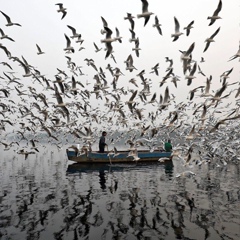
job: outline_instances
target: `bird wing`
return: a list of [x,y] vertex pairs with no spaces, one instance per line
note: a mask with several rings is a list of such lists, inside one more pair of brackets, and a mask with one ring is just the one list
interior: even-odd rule
[[175,32],[179,32],[180,26],[180,25],[176,17],[174,17],[175,27]]
[[166,103],[168,102],[169,98],[169,91],[168,87],[166,87],[165,92],[164,98],[163,102]]
[[105,29],[107,33],[106,34],[106,38],[111,38],[112,32],[112,30],[110,28],[106,27],[103,28]]
[[101,16],[101,17],[103,24],[104,28],[109,26],[108,25],[108,24],[106,20]]
[[142,13],[147,12],[148,12],[148,4],[147,0],[142,0]]
[[208,48],[210,44],[210,42],[207,42],[203,52],[205,52]]
[[69,38],[66,34],[64,34],[67,42],[67,47],[70,47],[71,43],[70,39]]
[[210,38],[212,39],[217,35],[220,30],[220,27],[219,27]]
[[4,12],[0,11],[5,17],[8,23],[11,23],[11,21],[10,17],[6,14]]
[[76,33],[76,29],[71,26],[67,25],[68,28],[70,28],[74,36]]
[[132,100],[136,97],[138,90],[135,90],[129,100],[130,101],[134,101]]
[[213,15],[216,16],[218,15],[222,8],[222,1],[220,0],[216,10],[215,10]]

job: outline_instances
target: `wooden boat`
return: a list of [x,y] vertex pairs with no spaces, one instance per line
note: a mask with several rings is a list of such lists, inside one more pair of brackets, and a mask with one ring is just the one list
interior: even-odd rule
[[[102,153],[92,151],[92,152],[79,153],[73,150],[66,149],[68,160],[74,161],[78,163],[127,163],[134,162],[136,163],[133,156],[129,156],[129,151],[118,151],[118,153],[114,155],[114,154],[110,152]],[[138,150],[137,155],[138,153],[139,160],[136,161],[139,162],[157,162],[160,158],[164,158],[165,161],[172,161],[171,152],[166,152],[156,151],[150,152],[146,150]]]

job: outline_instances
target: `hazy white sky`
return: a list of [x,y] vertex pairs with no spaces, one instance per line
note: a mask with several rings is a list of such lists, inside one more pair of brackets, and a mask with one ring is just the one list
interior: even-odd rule
[[[49,79],[54,80],[58,68],[64,70],[71,76],[66,64],[67,60],[64,56],[69,56],[78,66],[82,66],[82,71],[86,74],[76,79],[84,83],[88,80],[90,82],[96,82],[92,79],[96,72],[90,67],[86,65],[85,58],[93,58],[96,66],[105,70],[108,63],[115,67],[119,67],[124,74],[119,80],[119,86],[134,88],[128,81],[137,75],[141,70],[145,69],[146,73],[145,77],[151,79],[153,83],[153,92],[164,94],[165,87],[169,84],[170,92],[181,98],[186,99],[189,91],[197,86],[205,84],[206,78],[197,73],[191,86],[187,86],[180,59],[181,54],[178,50],[187,50],[191,44],[195,41],[195,48],[193,52],[193,58],[200,66],[206,76],[213,75],[212,89],[216,90],[221,86],[220,75],[224,72],[234,67],[229,79],[229,83],[239,81],[239,63],[238,59],[228,62],[229,58],[238,52],[240,36],[240,5],[238,0],[222,0],[223,6],[219,15],[223,18],[216,21],[212,26],[208,26],[209,22],[207,17],[212,15],[220,0],[170,0],[166,1],[158,0],[149,0],[148,10],[154,13],[144,28],[144,19],[137,19],[136,15],[142,12],[142,2],[138,0],[90,0],[86,1],[70,0],[57,1],[53,0],[25,0],[21,1],[13,0],[0,0],[1,11],[11,17],[12,22],[18,22],[22,27],[16,26],[6,27],[6,18],[0,13],[0,26],[9,37],[13,38],[15,43],[4,39],[0,41],[15,57],[23,57]],[[93,41],[97,44],[99,48],[106,48],[100,40],[106,37],[99,32],[103,27],[101,16],[105,18],[109,27],[115,36],[115,26],[119,29],[123,43],[113,42],[113,50],[117,63],[116,65],[110,57],[105,60],[105,51],[95,52]],[[72,45],[75,49],[75,54],[65,54],[66,41],[64,34],[71,36],[72,32],[66,25],[74,27],[81,34],[84,41],[82,45],[85,49],[78,51],[80,44],[72,40]],[[159,89],[159,83],[165,75],[169,64],[165,60],[165,56],[173,60],[173,72],[181,78],[177,89],[169,82]],[[135,26],[134,30],[140,41],[140,57],[138,58],[132,50],[134,43],[129,43],[130,33],[130,22],[124,19],[128,12],[134,16]],[[174,15],[180,23],[180,30],[184,33],[177,41],[173,42],[170,34],[174,33]],[[0,57],[2,61],[8,62],[20,76],[24,74],[23,69],[8,59],[0,48]],[[203,53],[206,38],[210,37],[218,27],[222,27],[207,51]],[[125,59],[132,53],[136,70],[132,72],[126,71]],[[153,26],[155,16],[158,16],[163,34],[162,37]],[[56,3],[62,3],[67,10],[67,15],[61,21],[62,13],[56,12],[59,8]],[[194,27],[188,37],[183,29],[194,19]],[[152,67],[158,63],[160,67],[158,76],[149,73]],[[10,71],[8,67],[0,65],[0,73]],[[37,43],[45,53],[37,56]],[[113,77],[107,74],[107,80],[111,83]],[[205,59],[205,63],[200,63],[201,56]]]

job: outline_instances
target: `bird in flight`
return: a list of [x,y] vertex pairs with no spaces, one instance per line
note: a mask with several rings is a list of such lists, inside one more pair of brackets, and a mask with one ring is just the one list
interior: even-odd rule
[[203,52],[204,52],[208,49],[211,42],[214,42],[214,39],[213,38],[217,35],[220,30],[220,26],[214,33],[214,34],[211,35],[209,39],[208,37],[205,41],[206,43],[206,45]]
[[183,33],[180,32],[180,25],[176,17],[174,17],[175,29],[175,33],[170,36],[173,37],[173,41],[176,41],[179,37],[179,36],[183,34]]
[[40,55],[40,54],[44,54],[44,53],[41,49],[37,43],[36,46],[38,51],[37,54]]
[[159,22],[158,18],[159,17],[155,16],[155,24],[153,24],[153,27],[156,27],[160,35],[162,35],[162,31],[160,27],[161,25]]
[[148,22],[150,18],[150,17],[153,13],[148,11],[148,5],[149,5],[147,0],[141,0],[142,2],[142,14],[138,14],[137,17],[138,18],[145,18],[145,19],[144,25],[145,27]]
[[58,8],[57,12],[61,12],[63,14],[61,20],[66,16],[67,12],[66,10],[68,9],[64,8],[62,3],[58,3],[54,5],[58,5],[59,6],[59,10]]
[[0,11],[4,16],[6,18],[7,22],[6,26],[14,26],[12,25],[22,26],[18,23],[13,23],[8,15],[1,11]]
[[217,19],[221,19],[222,18],[218,16],[218,15],[222,8],[222,2],[223,1],[219,0],[219,3],[216,10],[214,11],[213,15],[208,17],[209,18],[206,18],[211,20],[209,24],[210,27]]
[[194,28],[193,27],[192,25],[194,24],[194,21],[191,21],[186,28],[185,26],[184,29],[185,31],[186,29],[186,34],[188,37],[190,33],[190,29]]

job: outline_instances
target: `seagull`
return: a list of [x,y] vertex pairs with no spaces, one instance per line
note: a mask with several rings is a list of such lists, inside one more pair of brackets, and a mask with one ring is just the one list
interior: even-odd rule
[[210,89],[211,79],[212,81],[212,77],[211,74],[209,78],[207,78],[206,83],[205,89],[203,94],[200,95],[200,97],[209,97],[213,95],[209,93]]
[[235,59],[236,58],[240,58],[240,45],[239,48],[236,54],[231,57],[228,61],[231,61]]
[[6,47],[0,44],[0,48],[3,49],[3,50],[8,57],[10,58],[11,57],[11,53],[10,52]]
[[195,126],[196,125],[193,125],[189,133],[185,138],[187,140],[192,140],[196,137]]
[[203,109],[202,114],[199,120],[200,121],[201,121],[203,125],[204,121],[208,118],[206,118],[207,108],[204,102],[203,107]]
[[180,81],[180,77],[175,75],[173,75],[171,81],[171,83],[172,81],[174,85],[177,89],[177,81]]
[[192,25],[194,24],[194,21],[193,21],[189,23],[187,27],[184,27],[184,30],[186,30],[186,34],[188,37],[190,33],[190,29],[194,28],[193,27]]
[[40,55],[40,54],[44,54],[44,51],[43,53],[41,49],[38,45],[37,43],[36,46],[38,50],[37,54]]
[[158,73],[159,63],[158,63],[153,67],[150,69],[154,70],[149,73],[155,73],[158,77],[159,74]]
[[133,78],[129,80],[129,83],[131,83],[137,87],[138,89],[138,86],[135,79]]
[[130,37],[129,42],[136,42],[137,40],[135,32],[131,29],[128,30],[131,32],[131,39]]
[[61,107],[62,110],[66,113],[67,117],[67,118],[68,123],[70,119],[69,118],[70,113],[69,112],[66,106],[68,104],[63,103],[62,97],[61,96],[56,85],[54,83],[55,96],[57,100],[58,104],[54,105],[57,107]]
[[202,71],[199,65],[198,66],[198,71],[199,69],[198,73],[199,73],[205,77],[206,77],[206,76]]
[[214,42],[214,39],[213,38],[217,35],[220,30],[220,26],[214,33],[211,37],[206,39],[205,42],[207,42],[205,48],[203,52],[205,52],[208,48],[211,42]]
[[94,43],[93,43],[96,50],[94,51],[97,52],[101,51],[102,48],[100,48]]
[[139,57],[139,50],[141,50],[141,48],[139,48],[139,40],[137,37],[137,40],[135,42],[135,47],[131,49],[134,51],[135,51],[137,57]]
[[157,16],[155,16],[155,24],[154,22],[153,27],[156,27],[160,35],[162,35],[162,31],[160,27],[162,25],[158,23],[160,22],[159,21]]
[[68,52],[66,53],[70,53],[70,52],[74,53],[74,49],[71,45],[71,41],[67,35],[65,34],[64,34],[67,41],[67,47],[63,50],[66,51]]
[[191,101],[194,97],[195,92],[199,89],[204,88],[204,86],[199,86],[195,88],[191,90],[190,90],[189,94],[190,92],[190,96],[189,100]]
[[164,98],[162,102],[160,100],[160,103],[159,110],[163,110],[164,109],[169,105],[170,105],[170,99],[168,85],[165,90],[165,93]]
[[128,104],[128,106],[131,112],[133,111],[133,105],[135,96],[136,97],[138,90],[135,90],[132,94],[132,95],[129,100],[130,101],[126,101],[126,104]]
[[129,152],[127,157],[133,157],[133,161],[137,161],[141,159],[138,157],[138,153],[136,148],[134,149],[133,149]]
[[70,89],[71,93],[72,91],[74,95],[78,95],[77,94],[78,87],[77,89],[76,85],[77,84],[75,79],[73,75],[72,77],[72,88]]
[[69,37],[74,38],[79,38],[80,37],[81,39],[81,34],[79,34],[77,33],[75,28],[69,25],[66,26],[70,29],[71,29],[73,35]]
[[133,160],[133,161],[137,161],[140,160],[140,159],[138,155],[137,149],[135,149],[132,154]]
[[66,16],[67,12],[66,11],[67,9],[63,7],[63,4],[62,3],[56,3],[58,4],[54,4],[59,6],[59,10],[58,8],[57,12],[62,12],[63,15],[62,16],[61,20]]
[[138,14],[137,17],[138,18],[143,18],[141,17],[145,18],[144,26],[146,26],[147,22],[149,21],[150,17],[153,13],[148,11],[148,1],[146,0],[141,0],[142,2],[142,14]]
[[188,86],[191,85],[192,81],[192,79],[196,78],[194,75],[196,71],[197,65],[197,63],[195,62],[193,67],[190,72],[188,76],[186,76],[184,77],[188,80],[187,84]]
[[31,149],[33,149],[38,152],[39,152],[38,148],[36,147],[35,142],[32,138],[30,141],[32,145]]
[[221,19],[222,18],[218,16],[218,15],[222,8],[222,2],[223,1],[219,0],[219,3],[216,10],[214,12],[212,16],[207,18],[208,19],[210,19],[211,20],[208,26],[212,25],[217,19]]
[[12,70],[13,70],[11,66],[6,62],[0,62],[0,64],[4,64],[3,65],[8,67]]
[[121,38],[123,37],[120,37],[120,34],[118,28],[115,28],[116,32],[116,36],[115,39],[119,41],[121,44],[122,42]]
[[136,69],[133,65],[133,59],[131,54],[130,54],[125,62],[126,62],[127,68],[126,66],[126,70],[129,70],[131,72],[135,69]]
[[175,29],[175,33],[170,36],[173,37],[173,41],[176,41],[179,37],[179,36],[183,34],[184,33],[182,33],[178,30],[180,30],[180,25],[176,17],[174,17]]
[[106,38],[100,41],[103,43],[105,43],[107,52],[106,53],[105,59],[113,52],[113,48],[111,44],[114,41],[116,41],[116,39],[111,37],[112,33],[112,30],[107,27],[104,27],[104,28],[106,32]]
[[[30,72],[30,66],[27,62],[26,59],[24,62],[20,61],[19,61],[21,65],[24,69],[25,73],[23,76],[24,77],[29,77],[33,74]],[[24,59],[23,56],[22,58]]]
[[227,87],[227,83],[223,84],[221,88],[218,90],[217,91],[213,97],[210,99],[214,102],[215,101],[220,101],[221,100],[221,96],[224,91],[225,91]]
[[0,39],[6,39],[10,40],[14,42],[14,40],[12,38],[8,37],[9,36],[5,34],[1,28],[0,27],[0,32],[1,36]]
[[119,155],[120,153],[117,151],[116,147],[114,147],[114,151],[113,158]]
[[131,30],[135,29],[134,28],[134,24],[135,26],[134,19],[133,21],[134,15],[133,17],[131,13],[127,13],[127,17],[124,17],[124,20],[129,20],[131,25]]
[[25,149],[22,149],[17,152],[19,154],[25,155],[25,161],[27,159],[29,154],[35,154],[35,152],[31,151],[30,152],[26,151],[23,150]]
[[12,23],[10,17],[4,13],[5,12],[0,11],[4,16],[6,19],[8,23],[7,22],[6,26],[14,26],[12,25],[22,26],[18,23]]

